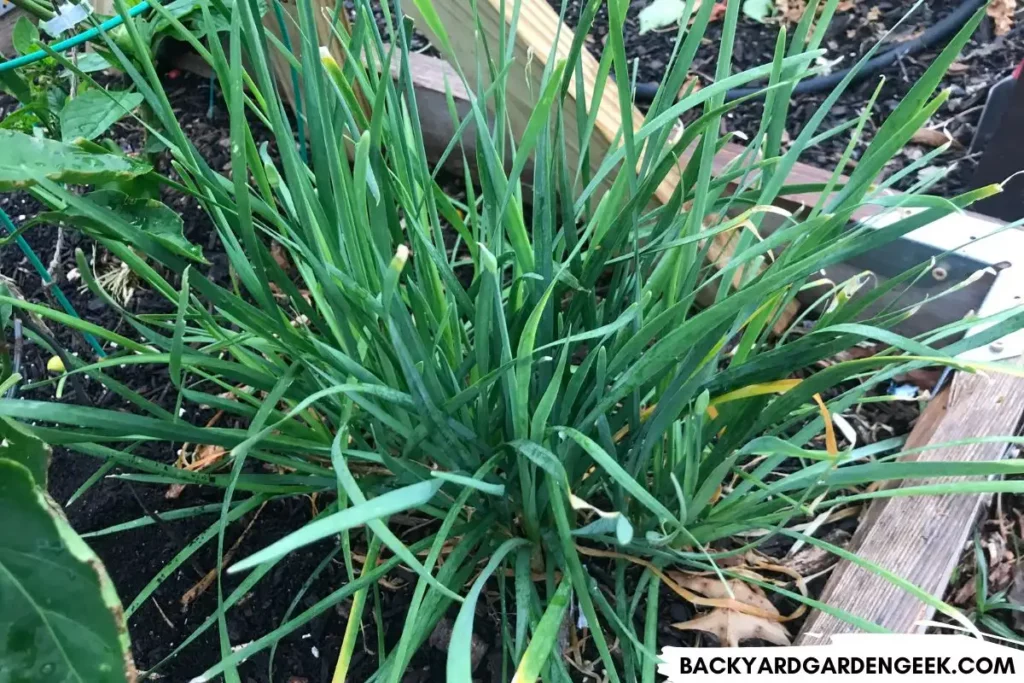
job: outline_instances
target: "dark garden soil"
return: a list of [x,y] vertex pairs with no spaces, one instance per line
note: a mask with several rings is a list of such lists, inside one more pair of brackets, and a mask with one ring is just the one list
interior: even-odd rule
[[[1024,605],[1024,495],[997,495],[991,502],[986,514],[978,523],[973,535],[966,544],[945,597],[946,601],[969,615],[986,632],[1003,637],[1013,633],[1024,647],[1024,612],[1018,610]],[[940,615],[936,620],[949,623],[951,619]],[[1017,448],[1015,457],[1021,457]]]
[[[1019,23],[1006,36],[994,37],[992,21],[987,17],[939,87],[951,89],[950,99],[928,126],[948,131],[955,145],[933,166],[950,172],[932,191],[949,197],[969,188],[978,157],[968,152],[989,88],[1010,73],[1024,57],[1024,40]],[[915,4],[912,0],[859,0],[839,5],[850,8],[836,13],[822,46],[829,51],[824,57],[836,70],[850,67]],[[638,15],[650,0],[632,0],[627,16],[625,43],[628,60],[637,60],[637,83],[658,82],[663,75],[676,39],[676,29],[638,35]],[[903,59],[880,73],[886,79],[864,134],[866,142],[905,95],[942,48],[942,44]],[[778,24],[764,25],[741,14],[734,46],[733,74],[773,60]],[[922,5],[901,27],[883,50],[920,33],[959,6],[962,0],[932,0]],[[850,87],[824,120],[821,132],[858,115],[867,104],[879,80],[877,75]],[[721,35],[721,21],[710,25],[691,71],[703,85],[713,81]],[[828,95],[829,91],[799,96],[792,103],[785,127],[790,137],[795,138]],[[752,137],[758,130],[762,107],[754,102],[726,115],[723,131],[737,131]],[[848,137],[838,136],[810,151],[800,160],[830,170],[840,162]],[[599,58],[607,36],[607,9],[603,7],[598,13],[586,45]],[[897,171],[932,148],[911,144],[886,168],[886,175]],[[581,0],[570,0],[565,19],[573,27],[585,2]],[[854,162],[866,146],[862,144],[853,155]],[[918,178],[908,177],[902,187],[915,183]],[[558,10],[560,0],[548,0]]]
[[[184,609],[181,597],[215,566],[215,543],[210,543],[174,572],[129,620],[134,654],[140,668],[152,667],[217,609],[216,585]],[[215,522],[216,514],[180,521],[161,521],[135,530],[88,539],[105,564],[126,606],[188,542]],[[243,667],[244,682],[309,683],[330,680],[346,621],[347,600],[322,614],[280,642],[269,674],[269,652],[259,654]],[[171,509],[220,501],[220,492],[189,489],[169,500],[167,487],[104,477],[65,510],[74,528],[83,533],[141,517],[155,518]],[[334,547],[325,542],[292,553],[227,616],[228,632],[234,645],[246,644],[278,627],[310,575]],[[988,27],[968,47],[962,71],[945,82],[957,92],[941,115],[955,138],[968,146],[987,88],[1024,56],[1024,45],[1013,37],[993,41]],[[165,87],[191,138],[213,169],[229,170],[227,116],[208,80],[182,73],[167,77]],[[79,288],[82,280],[74,278],[74,250],[81,247],[92,261],[92,242],[74,232],[65,232],[60,252],[55,256],[56,228],[39,225],[25,237],[46,265],[53,261],[55,281],[86,320],[123,332],[126,326],[115,311]],[[246,556],[309,521],[316,502],[300,497],[272,502],[229,528],[225,544],[229,548],[250,524],[236,555]],[[163,200],[182,214],[187,238],[204,248],[211,278],[223,282],[227,277],[227,260],[206,217],[192,200],[165,193]],[[221,658],[216,625],[160,670],[164,680],[185,683]],[[61,505],[99,468],[101,462],[56,448],[48,488]],[[873,3],[864,1],[842,15],[829,42],[829,50],[846,58],[861,51],[880,30],[864,21]],[[864,442],[908,432],[916,416],[916,403],[885,410],[875,403],[854,424]],[[501,680],[498,603],[488,598],[477,612],[477,635],[487,648],[476,674],[481,681]],[[57,304],[14,244],[0,248],[0,274],[13,281],[27,300]],[[174,410],[175,396],[167,376],[144,365],[110,369],[110,374],[165,408]],[[673,33],[626,37],[629,55],[640,59],[640,81],[657,79],[670,51]],[[743,20],[737,45],[737,63],[742,69],[770,58],[776,28]],[[668,624],[692,618],[693,608],[662,591],[661,633],[665,644],[713,644],[713,638],[673,630]],[[412,588],[407,584],[381,588],[385,643],[391,648],[399,637]],[[876,126],[928,60],[926,53],[893,68],[873,122]],[[421,649],[404,681],[441,681],[444,669],[443,633]],[[347,577],[343,564],[333,560],[299,598],[293,616],[345,584]],[[367,617],[348,680],[365,681],[377,668],[376,624]],[[62,401],[128,410],[119,399],[96,384],[67,384]],[[27,383],[46,379],[49,352],[26,341],[20,370]],[[24,193],[0,194],[0,205],[19,226],[42,208]],[[138,287],[126,307],[136,313],[168,312],[172,304]],[[961,164],[941,188],[951,193],[967,184],[974,160],[951,151],[942,162]],[[80,335],[53,325],[49,332],[64,349],[86,359],[95,355]],[[873,85],[864,84],[843,97],[837,118],[853,115],[863,105]],[[808,96],[795,104],[788,126],[794,136],[822,98]],[[912,33],[949,10],[954,0],[935,0],[906,29]],[[143,141],[138,127],[119,123],[115,137],[126,150],[139,151]],[[727,121],[731,128],[749,132],[756,129],[759,113],[751,106]],[[700,57],[699,75],[714,71],[715,26]],[[138,449],[137,454],[170,464],[181,443],[169,448]],[[828,167],[842,149],[840,144],[822,146],[809,161]],[[882,25],[891,22],[908,3],[878,2]],[[855,518],[836,523],[832,539],[840,543],[854,529]],[[47,385],[23,393],[24,398],[53,399],[55,386]],[[181,415],[183,420],[204,425],[212,411],[196,410]],[[99,273],[118,267],[100,250],[95,267]],[[605,24],[599,23],[589,47],[599,51]],[[11,100],[0,94],[0,119],[12,108]],[[630,10],[630,31],[644,3],[634,2]],[[225,577],[225,596],[238,585],[238,577]],[[811,583],[812,594],[820,590],[824,577]],[[795,606],[779,602],[780,611],[788,614]],[[642,628],[643,605],[636,616]],[[905,159],[918,153],[908,148]]]

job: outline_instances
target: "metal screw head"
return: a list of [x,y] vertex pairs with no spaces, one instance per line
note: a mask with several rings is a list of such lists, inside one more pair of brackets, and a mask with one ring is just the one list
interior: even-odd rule
[[1004,343],[1000,340],[992,342],[989,346],[989,350],[995,353],[1003,352],[1004,347]]

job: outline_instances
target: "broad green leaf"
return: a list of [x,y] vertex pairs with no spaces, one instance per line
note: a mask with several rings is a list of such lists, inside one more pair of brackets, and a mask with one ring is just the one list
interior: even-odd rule
[[6,92],[12,95],[22,104],[27,104],[32,97],[32,89],[28,82],[25,78],[18,74],[17,70],[9,70],[0,73],[0,91]]
[[[127,223],[159,241],[165,247],[174,253],[201,263],[205,262],[201,248],[188,241],[184,235],[184,224],[179,214],[158,200],[141,197],[133,197],[115,190],[97,190],[84,196],[95,205],[114,212]],[[88,226],[102,235],[106,233],[105,226],[98,225],[95,220],[80,213],[74,207],[70,207],[60,214],[65,219],[82,227]]]
[[109,60],[98,52],[85,52],[76,56],[75,61],[75,67],[84,73],[91,73],[104,70],[113,67]]
[[654,0],[640,11],[638,16],[639,28],[639,34],[642,35],[651,31],[671,26],[680,22],[686,9],[686,3],[682,0]]
[[140,93],[123,91],[105,91],[98,89],[89,89],[68,100],[60,113],[61,134],[64,141],[70,141],[80,138],[92,140],[101,136],[115,123],[140,105],[144,98]]
[[759,22],[764,23],[771,17],[775,10],[775,3],[771,0],[743,0],[742,9],[743,13],[748,17]]
[[84,683],[122,683],[136,679],[122,610],[112,584],[99,560],[71,528],[53,502],[36,486],[28,469],[10,460],[0,458],[0,588],[0,669],[6,681],[74,681]]
[[45,491],[47,484],[47,473],[50,455],[50,448],[26,427],[7,417],[0,417],[0,458],[8,459],[18,463],[28,469],[33,479]]
[[149,172],[152,168],[142,161],[121,155],[89,151],[79,146],[42,138],[36,138],[16,131],[0,130],[0,149],[4,150],[0,158],[0,190],[9,190],[30,187],[43,177],[58,182],[77,184],[96,184],[112,181],[130,179]]
[[40,39],[40,34],[35,24],[26,16],[21,16],[15,24],[11,34],[11,38],[14,49],[21,55],[25,55],[38,51],[36,44]]

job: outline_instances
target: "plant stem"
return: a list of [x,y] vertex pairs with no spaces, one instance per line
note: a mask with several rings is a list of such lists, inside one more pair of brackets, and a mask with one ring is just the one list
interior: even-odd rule
[[17,7],[43,20],[51,20],[56,14],[44,5],[33,0],[11,0],[11,3]]

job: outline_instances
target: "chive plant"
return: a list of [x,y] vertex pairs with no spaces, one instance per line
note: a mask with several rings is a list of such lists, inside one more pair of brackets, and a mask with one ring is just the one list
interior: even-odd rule
[[[504,97],[517,20],[502,28],[502,50],[481,40],[475,64],[454,64],[472,96],[444,157],[463,157],[465,201],[448,195],[441,165],[428,163],[409,66],[409,31],[400,2],[384,6],[382,32],[369,0],[356,0],[354,21],[331,27],[345,62],[322,55],[312,3],[298,3],[299,43],[287,57],[298,67],[309,156],[304,160],[271,68],[286,48],[264,30],[255,1],[203,4],[202,39],[154,0],[156,11],[210,64],[230,115],[231,169],[226,176],[209,166],[178,123],[134,20],[124,20],[133,57],[106,41],[154,116],[143,125],[169,149],[174,174],[151,178],[199,201],[232,266],[231,282],[211,281],[203,258],[108,199],[71,191],[42,173],[25,179],[31,191],[67,223],[83,229],[168,303],[169,314],[132,315],[102,289],[81,252],[77,264],[87,287],[120,312],[131,331],[121,334],[9,296],[2,301],[110,342],[110,357],[73,368],[126,399],[130,411],[25,400],[0,400],[0,415],[27,421],[48,442],[104,461],[131,481],[218,488],[223,503],[167,513],[169,519],[216,512],[217,520],[132,599],[132,613],[204,542],[218,543],[218,569],[243,577],[230,593],[217,581],[217,609],[174,652],[216,626],[223,659],[196,679],[238,681],[241,664],[345,600],[352,600],[334,680],[345,680],[363,619],[380,618],[378,582],[401,568],[415,576],[399,640],[382,649],[373,681],[397,683],[442,617],[455,613],[446,679],[471,681],[471,637],[482,592],[499,591],[501,661],[520,680],[570,681],[557,638],[570,612],[590,625],[590,650],[611,681],[654,681],[662,568],[741,576],[725,561],[780,535],[828,548],[889,578],[947,614],[953,609],[878,567],[791,528],[823,513],[894,494],[894,489],[865,490],[868,483],[906,478],[899,495],[1022,491],[1024,481],[993,481],[992,475],[1022,472],[1021,463],[901,462],[902,438],[860,445],[837,437],[833,422],[895,376],[929,364],[976,371],[958,356],[1024,325],[1020,308],[1000,313],[980,332],[963,336],[978,320],[957,321],[913,339],[893,331],[917,310],[899,297],[930,269],[927,262],[872,288],[864,277],[828,284],[813,310],[795,319],[789,315],[800,291],[821,283],[821,269],[875,249],[998,190],[990,186],[948,200],[918,193],[888,195],[884,166],[946,100],[937,83],[983,17],[983,10],[963,27],[869,141],[862,136],[871,107],[836,128],[822,126],[853,75],[846,77],[788,145],[782,139],[794,85],[814,71],[836,0],[811,0],[799,26],[780,33],[773,63],[734,74],[730,60],[741,0],[727,3],[715,82],[698,90],[683,87],[715,3],[688,0],[672,60],[643,126],[621,131],[610,153],[593,165],[566,156],[568,129],[586,150],[596,114],[575,92],[583,41],[603,1],[586,2],[567,60],[550,55],[525,129],[514,135]],[[225,626],[233,607],[294,549],[329,538],[347,568],[349,580],[259,639],[236,649]],[[256,553],[224,566],[224,530],[266,500],[313,493],[332,503],[309,523]],[[793,215],[772,207],[786,196],[815,188],[787,185],[788,172],[806,151],[834,136],[863,151],[851,176],[828,182],[819,205]],[[717,172],[711,161],[730,136],[719,131],[725,113],[751,100],[726,101],[729,88],[763,85],[764,119],[742,155]],[[621,38],[628,2],[608,0],[610,32],[597,88],[617,86],[622,112],[630,112],[630,67]],[[218,445],[228,453],[204,471],[189,471],[133,454],[129,442]],[[173,409],[153,403],[103,372],[124,363],[168,373],[177,400]],[[199,427],[177,416],[189,404],[221,409],[242,427]],[[440,49],[456,59],[431,0],[413,0]],[[423,518],[423,536],[410,544],[388,526],[398,512]],[[853,213],[866,206],[904,216],[877,228],[850,223]],[[882,344],[874,357],[823,363],[865,340]],[[667,202],[656,202],[655,191],[679,168],[679,181]],[[277,154],[256,143],[255,125],[270,131]],[[726,256],[710,259],[722,237],[733,240]],[[875,625],[814,602],[871,631]],[[470,153],[458,143],[467,129],[476,144]],[[802,602],[810,599],[786,588],[764,585]],[[678,136],[672,130],[683,115],[691,121]],[[274,258],[272,248],[287,254],[291,269]],[[146,524],[143,518],[100,533]]]

